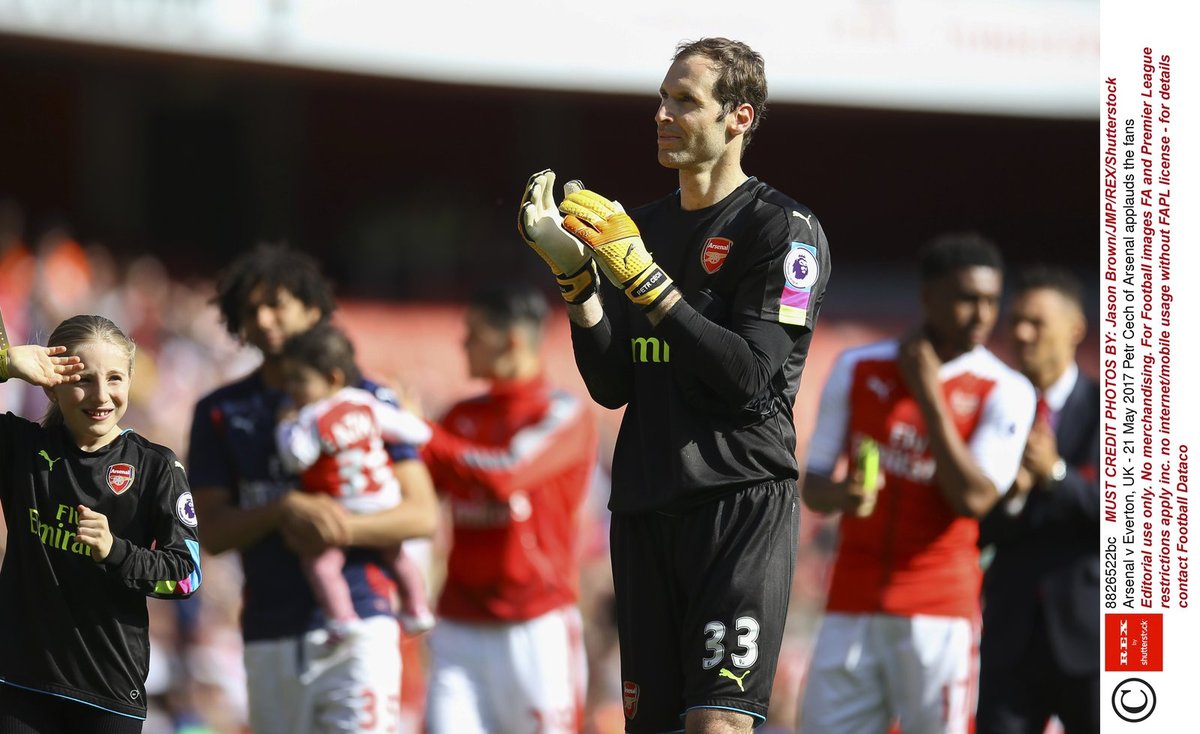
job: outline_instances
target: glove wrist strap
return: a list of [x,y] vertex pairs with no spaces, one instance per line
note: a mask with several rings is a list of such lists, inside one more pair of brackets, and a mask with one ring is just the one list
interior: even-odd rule
[[597,292],[596,269],[593,261],[588,259],[579,270],[570,275],[564,274],[557,275],[557,282],[561,295],[566,302],[572,304],[581,304]]
[[654,263],[640,273],[631,281],[626,284],[625,291],[627,297],[645,311],[653,309],[660,301],[677,288],[670,277]]

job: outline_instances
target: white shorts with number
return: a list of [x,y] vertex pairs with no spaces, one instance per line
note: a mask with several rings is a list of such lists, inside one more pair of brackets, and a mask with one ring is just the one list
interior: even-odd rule
[[799,734],[886,734],[893,720],[899,721],[904,734],[967,734],[973,704],[975,629],[967,618],[917,615],[913,618],[879,614],[853,614],[829,613],[823,619],[814,650],[801,709]]
[[428,734],[487,734],[494,731],[509,734],[576,734],[580,729],[586,683],[586,660],[583,647],[581,618],[578,609],[570,605],[528,621],[509,624],[464,624],[442,619],[429,636],[432,664],[429,680],[426,722]]
[[398,728],[400,676],[399,629],[397,621],[389,616],[374,616],[355,622],[354,633],[336,645],[329,644],[326,630],[312,630],[304,636],[246,643],[244,655],[249,699],[249,719],[253,734],[397,734]]

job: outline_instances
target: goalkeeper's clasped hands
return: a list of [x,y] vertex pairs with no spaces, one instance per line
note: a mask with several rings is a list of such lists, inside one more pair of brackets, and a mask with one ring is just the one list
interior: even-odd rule
[[649,311],[676,288],[671,278],[656,265],[641,239],[638,228],[619,203],[584,189],[581,182],[573,179],[564,186],[565,199],[555,208],[553,192],[555,174],[548,169],[532,175],[526,185],[518,217],[518,230],[527,244],[545,260],[555,274],[564,299],[571,304],[583,304],[596,290],[594,263],[599,265],[608,279],[644,310]]

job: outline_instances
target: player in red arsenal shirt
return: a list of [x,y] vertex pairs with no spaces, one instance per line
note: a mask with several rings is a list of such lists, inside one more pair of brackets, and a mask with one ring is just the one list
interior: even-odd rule
[[538,351],[547,306],[542,296],[531,290],[509,287],[475,296],[467,308],[465,349],[471,376],[490,381],[488,392],[454,405],[435,428],[423,453],[439,492],[449,504],[452,517],[452,546],[438,610],[439,624],[430,635],[431,663],[427,724],[430,734],[484,734],[495,731],[564,734],[580,731],[586,669],[577,599],[579,515],[596,458],[597,436],[592,419],[579,399],[550,385],[543,376]]
[[[971,711],[972,652],[981,578],[977,547],[979,520],[1013,482],[1035,410],[1032,385],[983,347],[997,319],[1003,268],[1000,254],[990,242],[972,234],[935,239],[919,256],[923,323],[904,337],[849,350],[838,358],[823,391],[801,497],[818,512],[841,512],[839,548],[824,620],[817,640],[802,710],[800,731],[806,734],[884,734],[897,718],[906,734],[967,734]],[[863,471],[851,470],[835,480],[839,457],[857,455],[859,446],[868,439],[878,446],[880,487],[863,487]],[[858,511],[875,489],[873,510]]]

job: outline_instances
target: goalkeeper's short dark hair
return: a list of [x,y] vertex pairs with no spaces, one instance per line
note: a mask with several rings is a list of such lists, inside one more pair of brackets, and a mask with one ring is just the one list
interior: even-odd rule
[[708,60],[717,71],[718,77],[714,84],[714,96],[722,107],[722,115],[727,115],[742,103],[750,104],[754,110],[754,118],[749,128],[743,135],[742,152],[748,147],[752,136],[767,112],[767,84],[763,57],[743,42],[717,37],[711,37],[693,41],[683,41],[676,46],[673,62],[693,56],[700,56]]
[[240,336],[243,326],[244,312],[251,293],[260,286],[265,286],[272,294],[280,288],[284,289],[307,306],[316,307],[325,321],[336,308],[331,285],[321,272],[318,262],[312,257],[280,243],[260,243],[254,248],[235,259],[219,276],[213,301],[217,305],[227,330],[234,336]]
[[922,247],[918,254],[918,265],[921,284],[927,284],[948,274],[972,267],[983,267],[992,268],[1003,274],[1004,268],[1003,258],[995,243],[976,232],[947,233],[937,237]]
[[468,301],[468,307],[481,313],[489,324],[497,329],[506,330],[519,327],[528,329],[535,337],[540,336],[541,328],[548,314],[547,300],[541,292],[525,284],[511,283],[476,292]]
[[1074,304],[1082,311],[1086,311],[1083,301],[1083,288],[1080,280],[1070,271],[1064,268],[1042,264],[1035,264],[1022,269],[1015,280],[1014,295],[1020,295],[1030,290],[1047,289],[1055,291]]
[[295,335],[286,340],[281,351],[282,357],[312,368],[324,375],[329,376],[336,369],[341,370],[345,376],[347,385],[353,386],[361,382],[361,373],[356,362],[355,351],[352,343],[345,333],[328,321],[321,321],[306,331]]

